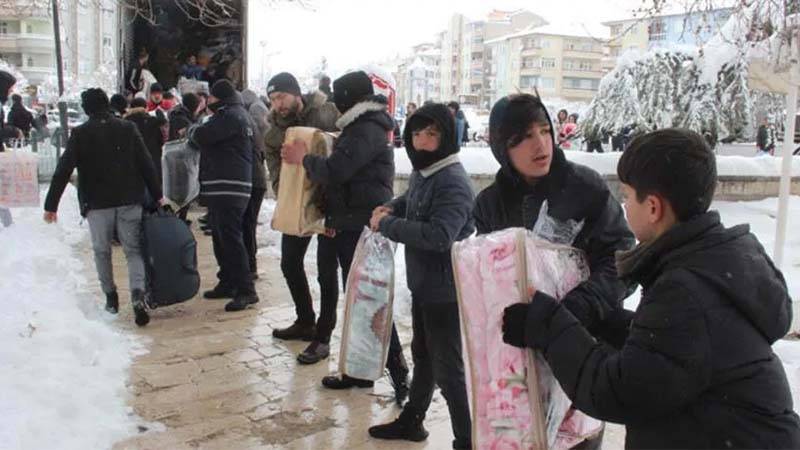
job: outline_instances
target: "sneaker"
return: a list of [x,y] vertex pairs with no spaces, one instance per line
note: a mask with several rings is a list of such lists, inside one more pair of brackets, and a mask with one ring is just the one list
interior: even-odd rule
[[307,325],[297,322],[296,322],[287,328],[273,330],[273,337],[284,340],[297,340],[310,342],[312,341],[316,333],[315,325]]
[[135,322],[138,326],[142,327],[148,324],[150,320],[149,316],[146,310],[145,301],[145,293],[141,290],[135,288],[132,292],[132,304],[135,316]]
[[349,389],[354,387],[363,388],[370,388],[374,386],[374,382],[373,381],[354,378],[343,374],[340,376],[327,376],[322,379],[322,385],[328,389],[337,390]]
[[237,296],[225,306],[225,311],[229,312],[240,311],[246,309],[250,305],[259,302],[259,297],[255,294],[245,295]]
[[206,299],[219,299],[234,298],[236,295],[236,289],[226,286],[219,282],[212,290],[205,291],[202,296]]
[[299,363],[308,365],[317,363],[318,362],[329,357],[330,352],[329,348],[329,344],[322,343],[318,341],[313,341],[297,358]]
[[116,291],[111,292],[106,294],[106,301],[105,310],[112,314],[117,314],[119,306],[119,299],[118,295]]
[[370,427],[368,431],[373,438],[389,440],[405,440],[415,442],[421,442],[427,439],[429,433],[425,429],[422,423],[426,415],[418,413],[406,408],[395,421],[386,424]]

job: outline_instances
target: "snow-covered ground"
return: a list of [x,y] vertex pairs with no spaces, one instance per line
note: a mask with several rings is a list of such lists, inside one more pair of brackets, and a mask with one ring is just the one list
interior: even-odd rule
[[[40,208],[14,209],[15,224],[9,228],[0,228],[0,294],[5,300],[0,315],[3,325],[0,329],[0,381],[3,391],[0,401],[0,449],[27,449],[50,448],[69,449],[106,448],[136,432],[136,418],[126,403],[125,385],[132,357],[142,349],[136,340],[112,326],[114,319],[102,311],[102,302],[86,284],[95,280],[94,268],[76,256],[74,245],[88,248],[88,228],[80,224],[74,190],[70,187],[63,197],[58,224],[47,226],[42,221]],[[727,226],[748,222],[768,252],[772,251],[775,222],[776,199],[754,202],[715,202],[713,208],[719,210]],[[796,405],[800,405],[800,341],[780,341],[774,348],[784,363],[790,380]],[[397,320],[404,328],[410,324],[410,294],[405,283],[403,249],[399,245],[396,256],[397,276],[395,310]],[[784,272],[793,298],[800,298],[800,235],[789,235]],[[261,252],[280,255],[280,234],[268,228],[275,201],[267,201],[264,205],[259,232]],[[312,244],[306,259],[312,290],[317,292],[314,263],[316,245]],[[790,206],[789,230],[800,223],[800,197],[793,197]],[[633,310],[638,302],[638,294],[626,301],[626,307]]]
[[80,224],[75,190],[70,186],[64,194],[57,225],[45,225],[40,208],[13,209],[14,225],[0,229],[0,295],[4,302],[0,312],[0,389],[0,449],[104,449],[121,439],[136,433],[136,425],[131,409],[126,406],[126,382],[132,356],[142,348],[133,339],[110,326],[114,319],[105,313],[95,292],[87,293],[86,283],[95,278],[95,270],[76,256],[73,245],[88,244],[88,226]]
[[[781,158],[770,156],[739,156],[717,155],[718,176],[737,176],[741,175],[756,176],[780,176],[781,170]],[[460,158],[468,173],[473,174],[495,174],[499,166],[492,153],[491,149],[487,147],[468,147],[461,148]],[[588,166],[603,174],[616,174],[616,169],[621,153],[605,153],[601,154],[578,151],[565,151],[566,157],[573,162]],[[395,163],[397,173],[406,174],[411,173],[411,167],[405,149],[400,148],[395,150]],[[793,162],[793,176],[800,176],[800,158],[794,157]]]

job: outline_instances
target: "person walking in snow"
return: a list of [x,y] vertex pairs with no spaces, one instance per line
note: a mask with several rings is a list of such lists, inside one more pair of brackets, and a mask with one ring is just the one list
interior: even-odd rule
[[162,111],[156,110],[154,116],[148,113],[146,107],[147,104],[145,100],[140,98],[136,98],[131,101],[130,107],[124,115],[124,119],[134,123],[137,127],[146,145],[156,169],[157,177],[160,184],[162,179],[162,165],[161,163],[164,140],[162,129],[168,122]]
[[[272,106],[269,118],[270,126],[264,135],[265,155],[273,191],[276,198],[280,189],[281,151],[287,129],[294,126],[303,126],[316,128],[325,131],[335,131],[339,113],[334,104],[328,100],[324,93],[317,91],[302,96],[299,84],[294,76],[286,72],[275,75],[268,83],[267,90]],[[296,319],[290,327],[273,329],[273,336],[278,339],[311,341],[315,334],[316,318],[313,303],[304,265],[304,258],[311,241],[311,237],[301,237],[285,234],[281,235],[281,257],[280,266],[295,307]],[[318,250],[317,255],[318,280],[320,287],[321,304],[328,304],[333,301],[327,297],[338,295],[336,264],[323,264],[322,256]],[[330,238],[324,235],[317,235],[318,248],[324,248],[321,242]]]
[[405,245],[407,281],[412,293],[412,316],[413,338],[411,346],[414,364],[414,371],[408,402],[396,421],[369,428],[369,434],[375,438],[423,441],[429,435],[422,424],[437,385],[447,402],[454,437],[453,448],[471,449],[471,427],[462,356],[459,314],[455,285],[441,281],[454,278],[450,250],[453,242],[466,238],[474,232],[474,221],[471,215],[474,201],[474,194],[467,174],[459,160],[455,120],[445,104],[430,104],[422,107],[411,116],[405,128],[404,139],[406,151],[414,169],[407,192],[373,211],[370,223],[372,229],[392,240]]
[[5,151],[4,142],[7,139],[23,139],[23,132],[9,123],[3,110],[3,106],[7,101],[16,82],[16,78],[8,72],[4,71],[0,71],[0,152]]
[[33,114],[23,105],[21,95],[15,94],[11,96],[12,102],[12,106],[8,115],[8,120],[9,124],[22,131],[23,137],[25,138],[29,138],[31,129],[33,125],[34,119]]
[[[333,83],[334,105],[343,114],[336,124],[342,131],[329,157],[308,154],[308,149],[302,141],[284,144],[281,150],[282,159],[289,164],[302,164],[310,180],[321,185],[324,191],[325,226],[331,230],[329,239],[320,239],[318,251],[319,265],[334,277],[328,282],[335,290],[322,297],[320,316],[312,342],[298,357],[299,363],[312,364],[329,357],[330,339],[337,320],[338,285],[336,278],[336,266],[341,267],[342,283],[346,289],[346,282],[359,238],[364,227],[368,225],[373,210],[391,200],[393,192],[394,166],[393,150],[388,141],[388,133],[394,129],[393,118],[388,114],[386,97],[375,95],[372,80],[364,71],[357,71],[343,75]],[[394,385],[398,402],[405,396],[408,370],[397,333],[393,323],[387,365]],[[345,389],[355,387],[372,387],[373,381],[356,379],[342,375],[324,377],[321,384],[331,389]]]
[[240,95],[229,80],[221,79],[212,86],[208,104],[213,114],[205,123],[195,125],[188,130],[188,138],[201,153],[200,166],[201,198],[209,209],[208,222],[211,228],[214,254],[219,266],[217,286],[202,295],[207,299],[233,299],[225,305],[225,311],[240,311],[259,301],[249,267],[248,257],[244,242],[244,218],[251,195],[252,183],[253,142],[255,133],[251,125]]
[[144,261],[141,250],[142,203],[146,189],[154,200],[163,203],[162,192],[153,161],[134,123],[111,116],[107,94],[100,89],[88,89],[81,94],[82,106],[90,120],[72,130],[64,153],[59,160],[45,202],[44,220],[49,224],[57,221],[58,204],[74,169],[78,169],[78,195],[82,215],[88,220],[98,277],[106,299],[106,310],[114,315],[118,312],[119,298],[113,275],[111,242],[116,230],[127,260],[132,305],[137,326],[145,326],[149,321],[145,300],[146,290]]
[[757,131],[756,144],[759,155],[773,155],[775,147],[775,130],[768,118],[765,117],[762,122]]
[[244,106],[247,111],[250,124],[254,131],[252,174],[252,185],[251,196],[244,216],[244,242],[248,255],[249,268],[251,275],[254,279],[258,279],[257,260],[257,243],[256,234],[259,215],[264,198],[268,188],[268,179],[265,164],[265,148],[264,137],[269,127],[268,117],[270,112],[253,91],[247,89],[242,92]]

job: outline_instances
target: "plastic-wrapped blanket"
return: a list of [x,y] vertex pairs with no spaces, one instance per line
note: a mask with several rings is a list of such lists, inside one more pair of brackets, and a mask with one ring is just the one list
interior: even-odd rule
[[379,234],[366,229],[362,233],[358,242],[347,280],[345,315],[340,349],[339,366],[340,372],[355,378],[370,380],[376,380],[382,376],[387,357],[392,325],[392,311],[394,288],[394,256],[396,244]]
[[602,423],[576,411],[570,411],[570,403],[543,357],[536,352],[507,345],[502,340],[502,317],[504,309],[511,304],[529,301],[528,285],[559,299],[588,277],[588,267],[583,253],[576,249],[535,239],[531,233],[521,228],[514,228],[465,240],[454,245],[452,252],[462,326],[462,335],[467,382],[473,426],[473,442],[476,449],[556,449],[567,448],[597,433]]
[[[318,186],[310,181],[303,166],[299,164],[288,164],[283,162],[280,171],[280,183],[276,207],[273,215],[272,228],[285,234],[297,236],[307,236],[325,233],[324,221],[325,217],[320,207],[321,201]],[[330,154],[333,144],[333,136],[315,128],[307,127],[291,127],[286,130],[284,143],[292,142],[297,139],[305,141],[310,154],[326,156]]]
[[190,147],[187,139],[172,140],[165,143],[162,156],[163,195],[181,208],[197,198],[200,192],[199,171],[200,152]]

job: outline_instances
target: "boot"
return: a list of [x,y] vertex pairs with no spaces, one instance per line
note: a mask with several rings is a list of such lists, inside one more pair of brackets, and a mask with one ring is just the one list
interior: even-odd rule
[[287,328],[273,330],[273,337],[284,340],[299,340],[308,342],[312,341],[316,333],[315,324],[306,325],[298,322],[296,322]]
[[117,314],[119,306],[119,299],[118,295],[116,291],[111,292],[106,294],[106,301],[105,310],[112,314]]
[[401,353],[399,356],[388,362],[388,369],[392,385],[395,391],[395,398],[397,405],[402,407],[408,396],[410,388],[408,378],[409,370],[404,357]]
[[135,322],[138,326],[142,327],[148,324],[150,319],[145,306],[145,295],[144,291],[135,288],[132,292],[132,304],[135,316]]
[[234,298],[236,295],[236,290],[233,288],[223,284],[224,283],[219,283],[211,290],[205,291],[202,296],[206,299],[217,299]]
[[394,421],[383,425],[374,426],[369,428],[369,435],[377,439],[394,440],[406,440],[414,442],[422,442],[429,436],[423,425],[425,414],[417,412],[409,408],[405,408],[398,418]]
[[229,312],[240,311],[246,309],[250,305],[259,302],[259,297],[255,294],[249,294],[245,295],[237,295],[233,300],[226,304],[225,311]]
[[323,359],[328,358],[330,353],[329,344],[324,343],[317,341],[313,341],[297,358],[299,363],[308,365],[317,363]]
[[340,376],[327,376],[322,379],[322,385],[328,389],[337,390],[349,389],[354,387],[363,388],[370,388],[374,386],[374,382],[369,380],[364,380],[351,377],[343,374]]

